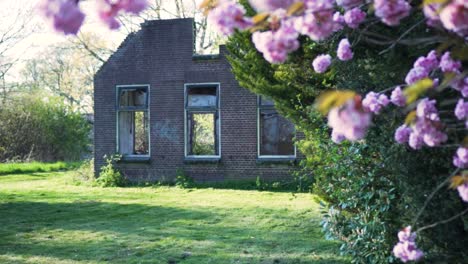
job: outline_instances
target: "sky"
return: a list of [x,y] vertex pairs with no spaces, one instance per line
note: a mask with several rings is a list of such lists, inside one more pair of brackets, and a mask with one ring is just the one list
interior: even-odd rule
[[[7,81],[13,81],[18,78],[19,72],[24,65],[25,61],[32,58],[38,53],[50,46],[67,41],[67,37],[60,33],[54,31],[48,23],[37,11],[36,7],[40,0],[0,0],[0,34],[6,30],[11,26],[16,26],[20,25],[22,20],[26,19],[27,23],[27,30],[35,31],[29,34],[6,53],[7,56],[15,59],[19,59],[19,63],[16,63],[14,68],[10,70],[9,75],[6,77]],[[91,31],[101,36],[112,44],[111,46],[116,47],[124,39],[127,34],[124,30],[116,31],[110,30],[105,25],[98,21],[94,6],[96,1],[83,1],[80,6],[86,14],[85,22],[81,30],[83,32]]]
[[[50,46],[59,44],[61,42],[67,42],[70,37],[54,31],[49,22],[44,19],[37,10],[37,6],[41,0],[0,0],[0,35],[4,32],[11,26],[15,27],[22,24],[21,21],[26,19],[27,23],[26,31],[32,31],[26,37],[9,49],[6,55],[14,59],[19,59],[18,63],[11,69],[6,77],[7,82],[16,82],[19,78],[20,71],[24,66],[25,62]],[[97,0],[80,1],[80,7],[86,15],[85,21],[80,31],[83,32],[92,32],[100,36],[109,43],[111,48],[116,48],[125,38],[128,33],[125,29],[116,30],[111,30],[98,19],[95,5]],[[169,18],[175,9],[174,0],[162,0],[164,6],[168,11],[162,14],[163,18]],[[182,0],[187,8],[194,8],[203,0]],[[0,45],[0,53],[1,51],[1,43]]]

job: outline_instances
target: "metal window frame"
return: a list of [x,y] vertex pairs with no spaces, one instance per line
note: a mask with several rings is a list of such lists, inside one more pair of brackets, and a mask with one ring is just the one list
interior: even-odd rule
[[[221,84],[218,82],[208,82],[204,83],[185,83],[184,86],[184,157],[192,159],[220,159],[221,157],[221,110],[220,112],[221,104]],[[215,131],[215,145],[217,145],[218,151],[218,155],[188,155],[188,145],[189,141],[188,136],[188,113],[205,113],[215,113],[216,126]],[[188,89],[197,88],[205,88],[208,87],[216,87],[216,107],[188,107]]]
[[[293,142],[294,150],[294,155],[261,155],[261,137],[260,116],[261,110],[273,110],[277,111],[274,105],[261,105],[262,96],[261,95],[257,95],[257,158],[260,159],[273,159],[283,160],[296,159],[297,157],[297,147],[295,143],[296,142]],[[296,136],[296,131],[297,133],[295,126],[294,127],[294,136]]]
[[[151,116],[150,109],[150,84],[131,84],[129,85],[115,85],[116,91],[116,96],[115,100],[116,104],[115,106],[116,116],[116,153],[120,153],[119,146],[120,148],[119,122],[120,124],[119,118],[120,112],[147,112],[148,134],[148,154],[139,155],[135,154],[122,154],[124,158],[151,158],[151,133],[150,114]],[[143,88],[147,90],[146,107],[128,107],[120,108],[120,94],[121,90],[128,89],[133,89],[136,88]]]

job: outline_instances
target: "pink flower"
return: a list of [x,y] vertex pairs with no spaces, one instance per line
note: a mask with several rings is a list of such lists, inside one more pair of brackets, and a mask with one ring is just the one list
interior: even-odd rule
[[299,35],[294,28],[290,20],[283,20],[280,28],[276,31],[254,32],[252,36],[252,40],[257,50],[263,53],[264,58],[271,63],[280,63],[284,62],[287,58],[288,53],[294,51],[299,47],[299,43],[297,39]]
[[327,54],[323,54],[318,56],[313,60],[313,61],[312,65],[314,69],[314,71],[318,73],[322,73],[326,72],[328,68],[331,64],[331,56]]
[[417,82],[418,81],[427,77],[428,77],[429,73],[426,69],[427,68],[419,67],[413,67],[408,73],[405,79],[405,82],[409,85],[410,85]]
[[439,66],[444,73],[448,72],[459,73],[460,71],[461,66],[461,62],[456,60],[452,60],[450,52],[445,52],[442,56],[440,61]]
[[423,56],[418,58],[415,62],[413,66],[414,67],[420,67],[424,68],[427,72],[430,72],[434,70],[439,66],[439,62],[437,56],[437,54],[435,50],[431,50],[426,57]]
[[393,250],[393,254],[403,262],[413,261],[421,259],[424,255],[422,251],[417,248],[415,241],[416,237],[416,233],[411,233],[411,227],[409,226],[401,230],[398,234],[399,242],[395,246]]
[[116,29],[120,27],[120,24],[116,18],[121,10],[130,13],[137,14],[145,9],[148,5],[147,0],[97,0],[98,8],[98,14],[101,21],[108,25],[109,29]]
[[456,152],[455,156],[453,158],[453,165],[459,168],[464,169],[468,168],[468,148],[463,147],[459,147]]
[[331,136],[333,142],[338,144],[345,140],[346,139],[344,135],[338,133],[334,130],[333,129]]
[[331,109],[328,115],[328,124],[333,130],[337,135],[343,135],[347,140],[355,141],[364,138],[368,128],[371,123],[371,114],[367,112],[362,109],[359,104],[359,100],[351,99],[346,103],[342,106]]
[[440,14],[440,19],[444,27],[449,30],[454,32],[463,37],[468,36],[468,5],[466,0],[454,0],[443,8]]
[[369,92],[366,96],[362,102],[363,108],[366,110],[376,114],[380,113],[381,109],[384,107],[388,105],[389,101],[387,97],[383,94],[378,94],[373,92]]
[[468,97],[468,77],[466,77],[452,83],[451,86],[456,90],[461,92],[463,97]]
[[324,11],[328,10],[329,11],[333,9],[334,5],[334,0],[304,0],[305,5],[307,10],[314,12]]
[[439,12],[440,10],[441,4],[439,3],[431,3],[429,4],[425,4],[423,8],[423,12],[426,18],[427,18],[427,22],[426,23],[430,26],[435,26],[440,24]]
[[361,0],[336,0],[336,1],[338,5],[343,7],[346,10],[348,10],[359,5],[363,3],[363,1]]
[[352,59],[353,58],[353,54],[350,44],[347,38],[341,40],[338,46],[337,55],[338,58],[343,61],[347,61]]
[[391,102],[395,105],[399,106],[400,107],[404,107],[406,104],[406,98],[403,93],[400,87],[401,86],[397,86],[392,92],[391,97]]
[[457,104],[454,112],[456,116],[459,120],[461,120],[465,119],[468,115],[468,102],[464,102],[464,100],[460,98]]
[[412,131],[413,130],[405,125],[401,125],[403,126],[398,127],[395,133],[395,140],[400,144],[407,143],[409,140],[410,135]]
[[251,21],[243,16],[246,12],[243,6],[233,1],[229,0],[223,0],[212,10],[208,13],[208,19],[214,26],[218,31],[227,36],[232,35],[235,29],[245,29],[252,25]]
[[399,24],[401,19],[409,15],[409,10],[410,12],[411,7],[407,1],[403,0],[374,0],[375,15],[380,18],[386,24],[390,26],[394,26]]
[[457,189],[459,193],[460,196],[464,202],[468,202],[468,183],[466,182],[463,184],[458,186]]
[[120,7],[121,8],[127,12],[135,14],[137,14],[144,10],[148,5],[147,0],[120,0],[120,2],[118,3]]
[[332,10],[328,11],[324,11],[314,12],[307,10],[302,16],[295,18],[294,26],[299,33],[309,36],[313,41],[319,41],[329,37],[332,33],[336,31],[338,25],[333,19],[334,12]]
[[366,13],[362,11],[358,8],[354,8],[345,12],[344,17],[346,24],[351,28],[355,29],[359,27],[359,26],[364,20],[366,16]]
[[344,24],[345,24],[344,18],[341,14],[341,13],[337,11],[337,12],[334,13],[333,17],[334,27],[333,31],[336,32],[342,30],[344,28]]
[[258,12],[269,12],[274,11],[281,8],[282,9],[286,9],[292,4],[298,0],[249,0],[249,4]]
[[[416,120],[411,127],[411,131],[408,139],[408,143],[410,147],[414,149],[418,149],[422,148],[424,144],[430,147],[438,146],[447,141],[448,139],[447,135],[441,131],[441,126],[439,114],[437,109],[435,105],[436,101],[425,98],[418,103],[416,110]],[[398,133],[398,140],[396,134],[395,136],[396,140],[402,143],[406,141],[408,130],[403,130],[403,125]]]
[[65,34],[76,34],[80,28],[84,20],[85,15],[79,8],[77,2],[73,0],[44,0],[39,6],[41,12],[47,19],[52,20],[52,23],[55,30],[63,32]]

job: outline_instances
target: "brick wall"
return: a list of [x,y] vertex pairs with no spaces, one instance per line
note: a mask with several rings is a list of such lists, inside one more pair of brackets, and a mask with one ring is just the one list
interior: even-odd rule
[[[198,181],[214,181],[244,179],[254,179],[259,176],[266,180],[283,179],[290,177],[290,172],[295,168],[289,163],[257,163],[257,96],[245,89],[240,87],[231,72],[229,64],[225,57],[226,51],[224,47],[220,47],[220,55],[207,59],[193,56],[193,19],[175,19],[169,20],[149,21],[142,25],[141,30],[128,36],[117,50],[97,73],[94,80],[95,118],[94,126],[95,158],[95,168],[96,172],[104,164],[103,155],[116,153],[116,85],[150,84],[150,139],[151,157],[148,163],[138,163],[120,162],[119,166],[130,180],[150,180],[173,179],[177,169],[182,169]],[[184,83],[220,82],[221,160],[215,163],[199,163],[187,162],[184,157]]]

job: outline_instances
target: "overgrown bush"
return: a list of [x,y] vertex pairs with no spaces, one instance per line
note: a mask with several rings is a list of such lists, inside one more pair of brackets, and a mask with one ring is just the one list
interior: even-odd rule
[[188,175],[187,175],[183,169],[177,169],[176,173],[175,184],[177,187],[184,188],[189,188],[194,187],[194,179]]
[[90,146],[90,141],[89,136],[90,130],[90,126],[81,114],[73,111],[58,98],[50,98],[44,99],[38,94],[31,94],[14,97],[0,106],[0,161],[24,161],[35,160],[39,161],[78,160],[85,154],[89,152]]
[[[364,141],[357,143],[344,142],[341,146],[331,142],[329,129],[324,118],[315,111],[313,105],[316,97],[325,90],[336,89],[350,89],[363,94],[378,87],[390,87],[397,83],[401,83],[418,54],[426,54],[431,46],[408,47],[402,46],[379,55],[385,47],[363,42],[355,47],[355,58],[351,61],[334,63],[334,67],[325,74],[315,74],[310,64],[318,54],[333,53],[340,39],[346,36],[352,39],[360,39],[356,32],[350,30],[339,33],[327,40],[317,43],[305,38],[301,38],[301,48],[290,55],[290,60],[283,64],[273,65],[266,62],[253,46],[250,32],[237,32],[228,42],[227,47],[230,52],[229,60],[237,79],[243,87],[274,100],[277,109],[296,124],[297,128],[305,133],[305,139],[300,142],[299,147],[306,157],[302,164],[314,177],[313,191],[323,200],[323,225],[326,236],[342,241],[342,252],[353,257],[353,263],[382,263],[397,262],[390,252],[397,241],[397,232],[413,220],[434,188],[448,176],[451,156],[448,150],[442,148],[426,150],[416,152],[395,144],[392,133],[404,117],[389,111],[381,114],[375,122],[378,126],[373,127]],[[468,243],[468,236],[463,219],[458,219],[447,225],[440,225],[418,234],[418,245],[425,250],[427,263],[466,263],[467,253],[462,247]],[[454,191],[440,191],[430,203],[416,223],[420,227],[458,214],[464,206]],[[411,25],[423,18],[416,15],[405,21],[406,25],[396,28],[381,26],[378,32],[395,40]],[[410,37],[418,36],[422,31],[414,30]]]
[[115,163],[121,159],[121,155],[113,155],[111,156],[104,156],[105,161],[106,165],[102,166],[100,170],[99,176],[96,180],[97,185],[104,187],[121,187],[126,186],[127,182],[125,178],[121,172],[116,168]]

